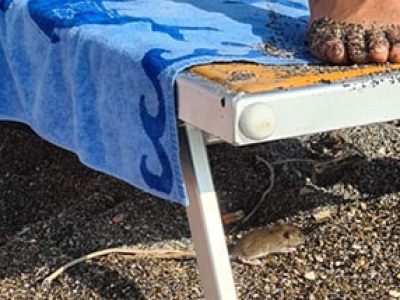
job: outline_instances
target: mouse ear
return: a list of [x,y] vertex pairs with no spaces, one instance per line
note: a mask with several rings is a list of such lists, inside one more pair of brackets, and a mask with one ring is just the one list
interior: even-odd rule
[[289,231],[285,231],[283,235],[284,235],[284,238],[289,239],[290,237],[290,232]]

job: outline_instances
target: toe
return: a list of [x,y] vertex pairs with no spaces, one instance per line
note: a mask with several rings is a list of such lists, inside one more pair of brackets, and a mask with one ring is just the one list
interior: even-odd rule
[[314,22],[310,25],[308,33],[309,39],[310,48],[313,55],[317,58],[323,61],[335,64],[345,64],[347,61],[347,55],[345,47],[342,41],[342,30],[340,25],[329,20],[325,19],[321,19]]
[[369,61],[368,53],[366,50],[366,48],[360,48],[351,44],[348,44],[348,46],[349,60],[357,64],[367,64]]
[[318,43],[311,45],[311,51],[314,56],[319,59],[326,62],[341,65],[347,63],[347,55],[345,47],[342,41],[336,39],[334,40],[326,41],[322,41]]
[[365,64],[369,62],[369,55],[365,37],[365,30],[364,30],[360,27],[355,27],[353,31],[347,36],[347,50],[349,58],[351,61],[359,64]]
[[367,35],[368,44],[369,52],[369,57],[371,62],[379,63],[383,63],[387,62],[389,58],[389,54],[390,46],[389,42],[384,31],[380,29],[376,29],[378,30],[371,30]]
[[389,61],[393,63],[400,63],[400,29],[399,25],[391,28],[390,27],[387,31],[387,37],[389,41],[390,44],[390,48]]
[[341,40],[335,39],[336,40],[327,41],[324,45],[325,55],[328,62],[338,65],[342,65],[347,63],[348,59],[346,49],[343,42]]
[[395,45],[391,48],[391,49],[389,57],[389,61],[393,63],[400,63],[400,43]]

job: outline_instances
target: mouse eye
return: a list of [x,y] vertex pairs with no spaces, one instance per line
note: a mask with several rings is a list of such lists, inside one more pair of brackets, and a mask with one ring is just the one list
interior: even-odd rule
[[287,231],[285,231],[284,234],[284,238],[289,239],[290,237],[290,233]]

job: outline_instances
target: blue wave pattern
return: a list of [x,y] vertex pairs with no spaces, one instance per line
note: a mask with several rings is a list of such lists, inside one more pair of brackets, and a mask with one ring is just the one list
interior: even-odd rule
[[0,10],[4,12],[6,12],[9,8],[14,0],[0,0]]
[[[141,94],[140,103],[140,115],[143,126],[155,149],[161,165],[162,171],[161,175],[157,175],[151,172],[147,165],[148,154],[142,155],[140,166],[141,172],[144,179],[149,186],[150,187],[168,194],[171,192],[173,181],[173,175],[172,168],[164,147],[163,146],[160,141],[161,138],[164,134],[166,127],[166,115],[164,95],[158,79],[159,74],[168,66],[168,61],[161,59],[161,54],[166,50],[158,49],[148,51],[142,60],[142,65],[146,74],[152,83],[157,94],[158,106],[158,112],[154,117],[146,110],[146,96]],[[154,57],[158,63],[157,65],[154,65]]]
[[177,40],[183,40],[182,30],[217,30],[210,27],[188,27],[170,26],[159,24],[148,18],[139,18],[121,15],[115,10],[105,8],[102,0],[33,0],[28,3],[29,12],[32,18],[40,28],[51,40],[54,43],[59,41],[59,37],[56,33],[58,29],[72,28],[89,24],[99,24],[108,25],[124,24],[138,22],[150,23],[152,31],[161,32],[166,34]]
[[[164,135],[165,127],[165,101],[163,91],[160,84],[159,76],[166,68],[172,64],[199,56],[214,56],[223,57],[223,55],[219,55],[215,50],[201,49],[196,49],[192,54],[174,59],[168,59],[163,57],[163,54],[167,53],[167,50],[159,48],[154,48],[146,53],[142,61],[143,68],[156,90],[158,102],[158,112],[156,116],[152,116],[146,109],[146,96],[142,94],[140,101],[140,114],[143,126],[147,134],[155,148],[162,167],[162,171],[161,175],[157,175],[150,172],[146,163],[148,156],[146,155],[142,156],[140,167],[142,175],[146,182],[150,187],[169,194],[171,190],[173,182],[173,173],[165,150],[160,141],[160,138]],[[156,60],[157,64],[153,64]]]

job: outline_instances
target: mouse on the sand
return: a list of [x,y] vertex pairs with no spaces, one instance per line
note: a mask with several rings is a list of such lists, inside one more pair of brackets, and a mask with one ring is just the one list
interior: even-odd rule
[[261,228],[253,230],[246,234],[240,239],[237,242],[230,250],[230,257],[233,259],[237,259],[248,264],[257,264],[261,263],[258,259],[273,253],[287,253],[296,251],[296,247],[304,243],[305,241],[305,236],[301,229],[293,225],[283,224],[285,225],[279,225],[269,228]]

